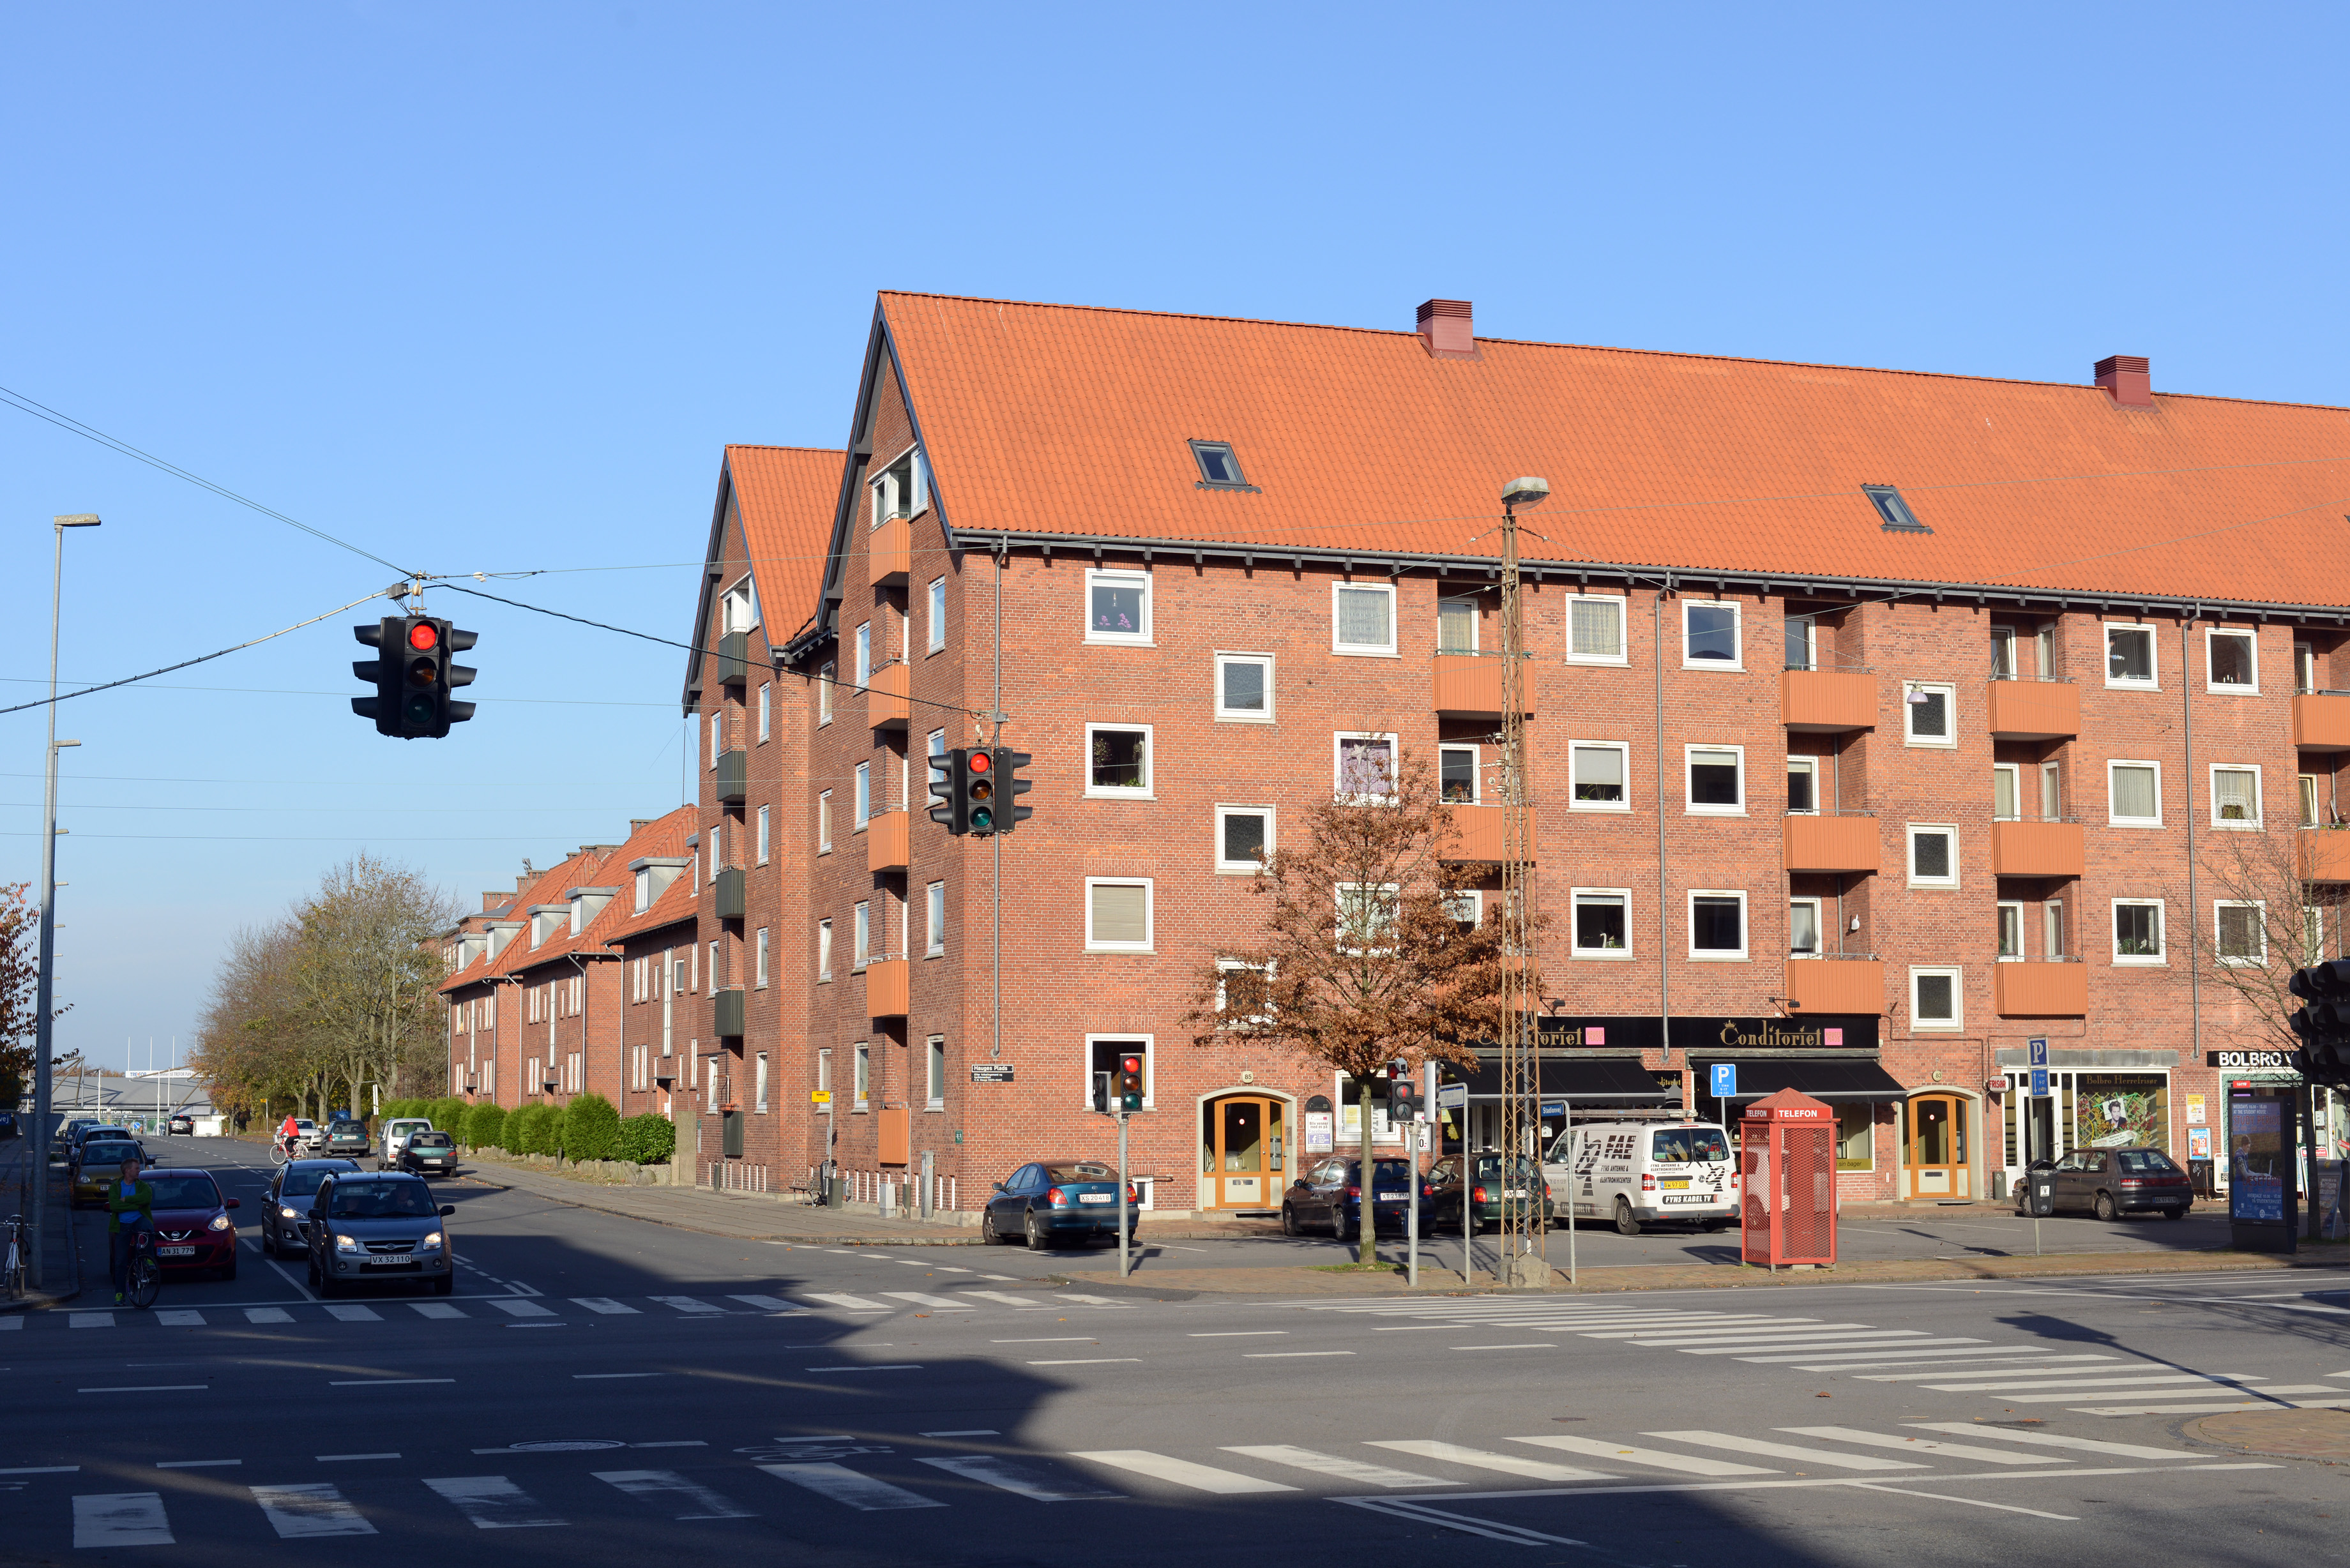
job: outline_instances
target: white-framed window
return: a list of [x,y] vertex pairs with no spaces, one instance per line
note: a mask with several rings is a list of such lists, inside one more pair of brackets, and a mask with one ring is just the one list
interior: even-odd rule
[[2256,695],[2260,692],[2257,631],[2250,628],[2212,628],[2206,630],[2207,690],[2215,692]]
[[1956,826],[1910,824],[1908,827],[1908,885],[1913,887],[1955,888],[1960,885]]
[[2220,963],[2231,966],[2257,966],[2266,963],[2265,901],[2221,899],[2215,902],[2215,950]]
[[1566,597],[1566,661],[1573,663],[1622,665],[1628,661],[1625,636],[1626,599],[1619,596],[1572,595]]
[[1447,912],[1454,921],[1465,930],[1474,930],[1482,921],[1483,892],[1474,889],[1458,889],[1444,895],[1444,905]]
[[2033,639],[2037,676],[2043,680],[2055,680],[2057,675],[2054,642],[2056,625],[2053,622],[2043,622],[2033,630]]
[[754,1106],[754,1114],[767,1114],[769,1109],[768,1095],[769,1057],[767,1052],[760,1052],[755,1054]]
[[873,799],[871,784],[871,763],[862,763],[856,765],[854,779],[854,808],[853,831],[864,831],[868,824],[872,814]]
[[858,1043],[853,1047],[853,1109],[860,1113],[868,1109],[868,1098],[871,1089],[871,1061],[869,1043]]
[[1274,658],[1269,654],[1217,651],[1213,656],[1213,673],[1215,685],[1214,719],[1224,722],[1272,722],[1274,716]]
[[1215,871],[1225,874],[1253,874],[1275,852],[1275,811],[1272,805],[1219,805],[1214,807]]
[[1086,877],[1086,947],[1089,952],[1147,952],[1152,950],[1154,880],[1150,878]]
[[2147,690],[2158,689],[2158,670],[2154,627],[2132,623],[2108,622],[2105,624],[2106,652],[2106,683],[2108,687]]
[[1747,897],[1743,890],[1716,889],[1692,889],[1688,893],[1689,957],[1694,961],[1743,961],[1749,958],[1746,913]]
[[1961,986],[1963,971],[1954,966],[1913,966],[1909,971],[1912,1031],[1957,1031],[1963,1028]]
[[1400,888],[1398,884],[1340,882],[1335,885],[1337,942],[1343,951],[1355,952],[1375,950],[1392,930],[1399,913]]
[[1783,621],[1784,668],[1793,670],[1811,670],[1818,668],[1818,621],[1814,615],[1788,615]]
[[1685,746],[1687,811],[1696,815],[1745,815],[1743,784],[1743,745],[1691,745]]
[[945,577],[941,576],[930,582],[927,593],[927,652],[933,653],[942,651],[946,645],[947,588]]
[[2021,816],[2019,796],[2020,768],[2014,763],[1994,763],[1992,767],[1992,782],[1993,789],[1992,815],[1995,820],[2009,821],[2019,820]]
[[2023,957],[2022,944],[2023,906],[2021,901],[2001,900],[1996,904],[1996,957],[2002,961],[2019,960]]
[[870,945],[872,929],[870,901],[859,901],[853,908],[852,949],[852,973],[866,968],[871,955]]
[[1572,952],[1575,958],[1628,959],[1633,956],[1629,938],[1629,888],[1575,888],[1571,892],[1573,915]]
[[1479,747],[1474,744],[1445,744],[1439,747],[1439,775],[1440,797],[1446,805],[1475,805],[1479,803],[1481,783]]
[[1090,568],[1086,573],[1086,642],[1100,644],[1149,646],[1152,639],[1151,576],[1147,572]]
[[2043,903],[2043,952],[2045,957],[2053,959],[2067,956],[2065,904],[2060,899],[2050,899]]
[[1742,647],[1741,632],[1741,606],[1728,601],[1686,600],[1682,606],[1684,649],[1683,668],[1742,670]]
[[1479,602],[1474,597],[1452,597],[1439,598],[1437,651],[1440,654],[1475,654],[1479,649]]
[[1333,738],[1334,793],[1343,799],[1363,804],[1392,798],[1398,738],[1396,733],[1336,732]]
[[827,1046],[817,1050],[816,1088],[825,1092],[825,1098],[814,1107],[819,1115],[830,1115],[833,1108],[830,1098],[830,1092],[833,1086],[832,1060],[832,1047]]
[[1787,938],[1788,951],[1791,958],[1816,958],[1822,956],[1821,900],[1816,898],[1791,898],[1789,901]]
[[1396,657],[1395,587],[1390,584],[1371,584],[1341,581],[1332,584],[1333,652],[1349,656]]
[[832,966],[834,929],[832,919],[825,918],[817,922],[817,952],[816,956],[817,980],[821,982],[829,981],[833,977]]
[[819,793],[817,803],[817,851],[820,855],[831,853],[833,848],[832,833],[832,791],[827,790]]
[[859,624],[855,636],[855,685],[860,688],[869,688],[873,668],[873,629],[870,622]]
[[2325,959],[2324,913],[2322,908],[2304,906],[2302,909],[2301,941],[2302,945],[2301,966],[2313,966]]
[[2160,765],[2157,760],[2113,760],[2108,762],[2109,800],[2109,825],[2116,826],[2158,827],[2162,826]]
[[767,864],[770,857],[770,806],[763,805],[757,809],[755,833],[755,864],[763,866]]
[[1146,801],[1154,798],[1153,761],[1153,725],[1086,724],[1086,797]]
[[723,603],[723,629],[727,632],[743,632],[754,628],[759,623],[754,583],[747,573],[724,592]]
[[772,682],[762,682],[759,688],[757,702],[757,742],[763,744],[770,741],[772,730]]
[[942,956],[945,951],[946,924],[946,886],[943,880],[928,883],[926,890],[925,913],[925,943],[926,954],[932,957]]
[[2303,774],[2297,776],[2298,825],[2303,827],[2313,827],[2318,825],[2320,795],[2318,775]]
[[834,697],[836,682],[836,665],[828,662],[819,668],[816,683],[819,727],[830,724],[834,717]]
[[1140,1056],[1144,1110],[1154,1108],[1155,1085],[1155,1035],[1090,1033],[1084,1036],[1082,1103],[1087,1108],[1114,1111],[1117,1107],[1115,1083],[1121,1057],[1129,1054]]
[[754,989],[765,989],[768,983],[769,928],[763,927],[756,929],[754,953]]
[[[1260,978],[1272,972],[1270,964],[1259,965],[1237,959],[1220,957],[1215,962],[1219,977],[1214,1004],[1221,1026],[1230,1027],[1246,1024],[1261,1024],[1270,1021],[1271,1000]],[[1234,976],[1251,977],[1236,981]]]
[[1569,742],[1571,810],[1628,812],[1628,744],[1620,742],[1575,740]]
[[2294,690],[2299,693],[2311,693],[2319,691],[2317,661],[2313,644],[2296,641],[2293,647]]
[[946,803],[947,762],[946,731],[942,728],[930,732],[926,739],[925,753],[928,805],[934,806]]
[[2259,764],[2217,763],[2210,766],[2211,825],[2216,829],[2259,831],[2262,826],[2262,769]]
[[2018,628],[2010,625],[1994,625],[1991,629],[1991,677],[1995,680],[2012,680],[2018,675],[2017,663]]
[[2113,962],[2116,965],[2159,965],[2167,962],[2164,927],[2164,905],[2161,899],[2116,898],[2112,900],[2113,922]]
[[1903,706],[1906,743],[1914,746],[1955,747],[1955,687],[1947,683],[1907,681]]
[[723,713],[714,710],[709,716],[708,739],[708,765],[713,772],[724,749]]
[[2039,770],[2041,820],[2054,822],[2063,817],[2063,801],[2061,764],[2054,761],[2042,763]]
[[1820,810],[1820,796],[1818,787],[1818,759],[1812,756],[1791,756],[1787,760],[1787,812],[1792,815],[1815,815]]
[[943,1110],[945,1106],[946,1068],[946,1048],[944,1036],[933,1034],[927,1038],[925,1058],[925,1108],[929,1110]]
[[869,527],[877,528],[892,518],[916,515],[927,506],[927,470],[919,449],[910,449],[876,475],[868,483],[871,499]]

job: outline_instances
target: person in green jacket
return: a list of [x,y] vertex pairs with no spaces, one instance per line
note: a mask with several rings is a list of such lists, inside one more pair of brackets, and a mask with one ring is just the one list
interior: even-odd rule
[[115,1289],[115,1305],[124,1305],[128,1266],[138,1231],[153,1226],[153,1187],[141,1179],[142,1166],[135,1157],[121,1163],[118,1179],[108,1192],[110,1273]]

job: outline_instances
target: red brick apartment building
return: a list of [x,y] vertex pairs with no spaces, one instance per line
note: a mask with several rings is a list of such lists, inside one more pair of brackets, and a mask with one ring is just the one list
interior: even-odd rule
[[[931,1167],[938,1206],[964,1212],[1021,1160],[1114,1148],[1099,1085],[1118,1052],[1141,1050],[1149,1087],[1133,1147],[1155,1208],[1208,1212],[1268,1209],[1307,1158],[1352,1137],[1339,1084],[1275,1051],[1195,1044],[1182,1016],[1201,970],[1253,930],[1252,858],[1357,766],[1406,747],[1437,761],[1473,854],[1495,840],[1497,494],[1518,473],[1546,475],[1554,498],[1525,517],[1536,905],[1545,913],[1546,1090],[1581,1105],[1715,1104],[1714,1067],[1735,1065],[1739,1100],[1791,1084],[1838,1105],[1848,1196],[1980,1196],[2036,1153],[2126,1140],[2207,1156],[2221,1116],[2220,1053],[2274,1044],[2219,970],[2340,950],[2340,934],[2222,894],[2210,858],[2258,835],[2321,887],[2350,878],[2333,836],[2350,701],[2350,592],[2330,563],[2350,420],[2340,410],[2152,392],[2146,360],[2108,358],[2089,386],[2033,383],[1477,338],[1466,303],[1429,301],[1415,331],[1369,331],[885,293],[862,368],[847,453],[727,449],[684,698],[702,739],[694,837],[665,857],[695,908],[662,904],[617,950],[668,966],[619,1012],[665,1008],[660,1036],[689,1060],[666,1081],[698,1180],[799,1187],[830,1149],[865,1198]],[[927,756],[972,741],[1000,707],[1005,741],[1034,754],[1034,819],[1003,840],[953,839],[925,815]],[[1495,1127],[1489,1071],[1452,1134],[1482,1147]],[[2054,1096],[2020,1095],[2032,1039],[2047,1042]],[[498,918],[509,930],[549,896],[546,878]],[[485,955],[517,984],[556,964]],[[566,865],[566,888],[619,877]]]

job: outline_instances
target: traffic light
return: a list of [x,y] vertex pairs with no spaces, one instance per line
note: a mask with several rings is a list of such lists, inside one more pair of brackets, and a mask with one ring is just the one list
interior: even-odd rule
[[1418,1120],[1420,1109],[1416,1083],[1407,1063],[1396,1062],[1389,1065],[1388,1112],[1391,1123],[1401,1125]]
[[1144,1059],[1140,1053],[1128,1052],[1120,1055],[1116,1085],[1120,1109],[1125,1112],[1139,1111],[1143,1106],[1144,1090]]
[[1020,777],[1020,771],[1033,761],[1031,754],[1009,748],[993,748],[993,769],[998,776],[1002,803],[994,819],[1001,825],[994,830],[1009,834],[1022,821],[1033,816],[1033,808],[1016,804],[1016,797],[1029,792],[1033,786],[1032,782]]
[[445,619],[424,616],[384,617],[376,627],[354,627],[355,639],[382,651],[387,657],[353,663],[355,675],[376,685],[375,696],[351,699],[355,713],[374,720],[379,733],[401,738],[442,738],[452,724],[472,719],[476,705],[452,699],[452,689],[471,683],[477,671],[451,662],[450,654],[471,649],[479,640],[476,633],[456,629]]
[[2303,1044],[2291,1056],[2292,1066],[2311,1083],[2350,1088],[2350,960],[2337,960],[2296,971],[2288,982],[2288,990],[2308,1004],[2292,1014],[2289,1023]]
[[933,787],[934,797],[941,802],[931,806],[928,813],[931,820],[944,826],[951,836],[964,836],[970,832],[967,814],[968,799],[968,753],[962,749],[954,749],[934,758],[930,764],[941,774]]
[[1033,788],[1030,782],[1017,777],[1017,769],[1032,762],[1030,754],[1007,748],[957,748],[932,761],[943,773],[943,803],[928,808],[931,818],[945,826],[951,836],[988,836],[1010,832],[1017,822],[1032,815],[1032,808],[1010,804],[1012,798]]
[[984,748],[972,748],[959,753],[962,758],[960,797],[966,833],[986,836],[996,832],[996,774],[993,753]]

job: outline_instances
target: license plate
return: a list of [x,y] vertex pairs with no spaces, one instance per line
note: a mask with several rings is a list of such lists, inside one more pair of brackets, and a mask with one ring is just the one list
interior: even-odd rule
[[371,1266],[401,1265],[412,1263],[415,1260],[411,1254],[370,1256],[366,1262]]
[[1662,1182],[1662,1187],[1669,1190],[1686,1189],[1690,1184],[1687,1179],[1668,1179]]
[[1529,1195],[1525,1189],[1511,1189],[1504,1193],[1505,1197],[1511,1199],[1524,1199]]
[[1375,1201],[1407,1201],[1410,1195],[1404,1191],[1378,1192],[1375,1196]]
[[1682,1195],[1667,1195],[1663,1200],[1668,1203],[1703,1203],[1716,1200],[1709,1194],[1696,1193]]
[[185,1257],[193,1255],[196,1250],[192,1244],[179,1246],[161,1246],[156,1249],[159,1257]]
[[1081,1204],[1107,1204],[1115,1201],[1115,1194],[1082,1193],[1078,1195],[1078,1199]]

